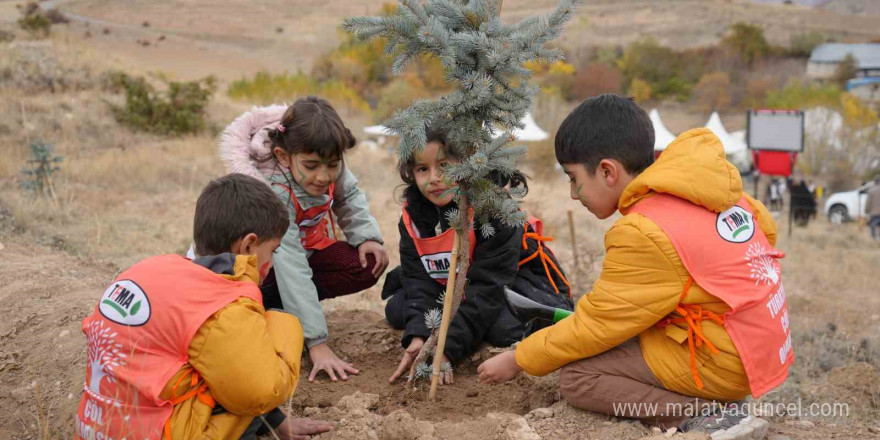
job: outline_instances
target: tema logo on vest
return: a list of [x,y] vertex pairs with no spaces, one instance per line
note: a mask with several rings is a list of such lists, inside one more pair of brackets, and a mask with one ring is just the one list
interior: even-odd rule
[[137,284],[130,280],[119,280],[109,286],[102,296],[99,305],[99,310],[104,317],[116,323],[129,326],[140,326],[144,324],[149,320],[151,313],[150,303],[147,296]]
[[434,279],[448,279],[448,274],[451,263],[451,252],[442,252],[433,254],[421,256],[421,260],[427,273]]
[[755,231],[753,215],[740,206],[735,206],[717,215],[716,228],[718,233],[724,240],[734,243],[743,243],[751,239]]

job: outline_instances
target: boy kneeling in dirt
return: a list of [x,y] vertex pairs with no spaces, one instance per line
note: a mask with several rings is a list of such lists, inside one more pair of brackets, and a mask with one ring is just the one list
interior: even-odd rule
[[[120,274],[104,292],[94,312],[82,321],[88,344],[86,381],[77,416],[76,439],[222,439],[239,438],[249,426],[273,420],[277,426],[284,417],[278,410],[263,417],[291,396],[298,382],[303,341],[302,328],[297,318],[289,313],[263,310],[259,286],[272,265],[272,255],[288,227],[288,212],[273,192],[261,181],[239,174],[233,174],[211,181],[198,198],[194,221],[194,239],[200,258],[191,261],[173,254],[147,258]],[[283,423],[277,430],[286,438],[308,438],[304,434],[328,431],[332,426],[323,422],[304,421],[297,424]]]
[[559,380],[562,397],[575,407],[621,417],[637,418],[659,426],[708,432],[715,439],[764,438],[769,424],[738,410],[741,405],[719,405],[766,393],[784,381],[793,357],[785,296],[778,259],[784,256],[774,248],[777,229],[764,205],[743,193],[741,178],[735,167],[726,161],[721,141],[707,128],[683,132],[654,163],[654,132],[647,114],[629,99],[612,95],[604,95],[586,100],[563,121],[555,140],[556,157],[571,181],[571,196],[602,220],[619,210],[623,215],[606,234],[604,267],[591,292],[580,298],[574,315],[525,339],[515,350],[491,358],[478,368],[481,381],[495,383],[510,380],[520,371],[542,376],[561,368]]

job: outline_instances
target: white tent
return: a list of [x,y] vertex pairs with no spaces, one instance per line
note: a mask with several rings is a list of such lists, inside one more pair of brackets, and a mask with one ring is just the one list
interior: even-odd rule
[[[524,125],[524,129],[513,129],[512,133],[517,140],[522,141],[542,141],[549,137],[548,133],[543,130],[539,127],[530,113],[527,113],[520,122]],[[369,126],[364,128],[364,133],[368,135],[377,136],[396,136],[386,127],[379,124],[374,126]],[[504,132],[497,132],[498,137]]]
[[747,147],[746,138],[746,130],[740,130],[729,133],[730,139],[735,143],[737,150],[736,152],[727,154],[728,160],[736,166],[740,172],[745,172],[750,168],[752,159],[751,155]]
[[743,151],[747,150],[747,146],[745,142],[732,136],[727,131],[721,121],[720,117],[717,112],[713,112],[706,124],[705,127],[711,130],[719,139],[722,143],[726,155],[742,154]]
[[549,138],[548,134],[537,125],[531,113],[527,113],[520,122],[525,126],[522,130],[513,128],[512,133],[517,140],[522,141],[541,141]]
[[659,112],[656,108],[651,110],[649,116],[653,126],[655,135],[654,150],[657,151],[664,151],[670,143],[675,139],[675,135],[667,129],[660,118]]
[[386,127],[382,125],[377,125],[373,126],[369,126],[364,128],[364,133],[368,135],[381,136],[393,136],[394,134]]

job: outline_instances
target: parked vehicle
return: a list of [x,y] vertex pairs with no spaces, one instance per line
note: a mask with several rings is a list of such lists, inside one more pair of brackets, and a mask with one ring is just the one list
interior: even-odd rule
[[839,224],[855,220],[862,217],[866,217],[867,191],[874,186],[874,182],[869,182],[851,191],[841,192],[835,193],[830,195],[825,203],[824,211],[830,222],[834,224]]

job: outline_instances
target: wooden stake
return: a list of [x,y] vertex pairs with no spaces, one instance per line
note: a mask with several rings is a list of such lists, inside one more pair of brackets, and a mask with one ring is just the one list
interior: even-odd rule
[[575,273],[578,273],[580,269],[576,241],[575,229],[573,217],[573,213],[570,208],[567,212],[568,222],[570,231],[572,252],[575,265]]
[[455,233],[450,266],[450,270],[447,281],[444,297],[442,318],[439,333],[438,341],[433,360],[433,364],[431,386],[429,394],[429,399],[435,402],[438,383],[441,373],[441,364],[440,360],[445,348],[446,339],[449,326],[451,321],[454,291],[455,282],[457,275],[458,253],[460,246],[460,235],[456,229]]

